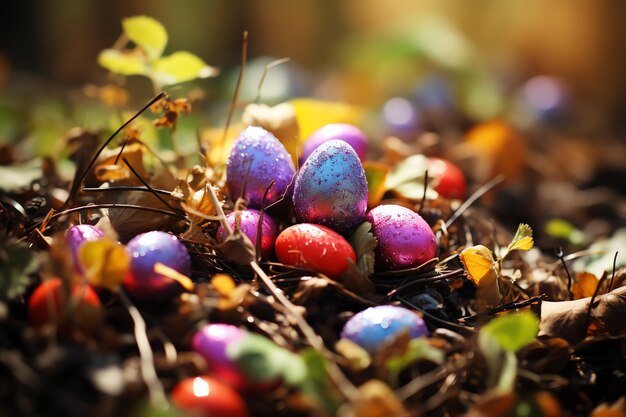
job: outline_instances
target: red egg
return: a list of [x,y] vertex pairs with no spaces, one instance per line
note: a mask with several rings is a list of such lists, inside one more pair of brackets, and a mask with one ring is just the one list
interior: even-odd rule
[[[55,321],[64,329],[74,326],[88,332],[94,331],[100,326],[102,319],[102,308],[100,300],[96,292],[88,285],[82,285],[74,284],[71,289],[71,297],[65,292],[61,279],[55,278],[42,282],[35,290],[28,301],[28,320],[31,325],[38,328]],[[75,298],[77,302],[69,302]],[[69,312],[67,308],[75,308]]]
[[290,265],[307,268],[326,275],[331,278],[338,278],[349,266],[348,259],[356,263],[355,252],[348,242],[338,233],[324,226],[307,223],[300,223],[287,228],[278,236],[275,245],[276,254],[280,262]]
[[438,181],[437,185],[434,188],[440,195],[447,198],[464,199],[466,198],[466,181],[465,176],[458,166],[446,159],[432,157],[428,159],[428,165],[429,175]]
[[246,405],[241,396],[233,389],[216,378],[205,376],[188,378],[178,383],[173,389],[171,393],[171,399],[174,405],[182,410],[199,416],[212,417],[247,417],[250,415]]

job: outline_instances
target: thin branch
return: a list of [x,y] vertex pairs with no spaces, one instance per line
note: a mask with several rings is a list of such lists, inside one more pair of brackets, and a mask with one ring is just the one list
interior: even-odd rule
[[257,90],[257,94],[255,99],[255,103],[259,103],[261,95],[261,90],[269,70],[270,69],[282,64],[290,61],[290,57],[286,57],[281,59],[275,60],[265,65]]
[[115,187],[109,187],[105,188],[95,187],[84,187],[80,190],[83,192],[104,192],[127,191],[133,191],[148,192],[157,193],[164,196],[175,198],[170,191],[155,188],[151,187],[150,188],[138,186],[117,186]]
[[568,293],[570,301],[573,300],[574,296],[572,290],[572,277],[564,259],[563,254],[564,256],[563,251],[561,247],[557,247],[554,252],[561,262],[563,267],[565,270],[568,280],[567,285]]
[[504,181],[504,175],[499,175],[481,187],[472,194],[453,214],[446,222],[446,227],[449,228],[470,206],[481,197],[503,181]]
[[613,284],[616,273],[617,258],[619,253],[620,252],[616,251],[613,262],[612,274],[607,291],[608,292],[610,292],[612,289]]
[[73,200],[83,181],[97,160],[99,156],[108,145],[118,134],[138,117],[151,106],[165,95],[163,91],[155,97],[138,112],[118,128],[101,146],[96,152],[87,166],[72,186],[70,193],[61,210],[64,210]]
[[426,196],[428,188],[429,171],[426,168],[424,175],[424,184],[422,198],[416,211],[418,215],[420,215],[426,200]]

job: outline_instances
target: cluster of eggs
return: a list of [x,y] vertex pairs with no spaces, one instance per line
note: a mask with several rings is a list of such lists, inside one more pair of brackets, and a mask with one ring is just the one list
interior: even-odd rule
[[[367,155],[367,138],[357,127],[346,124],[332,124],[315,131],[305,144],[299,160],[301,167],[297,173],[291,157],[279,140],[271,133],[259,127],[248,127],[238,136],[227,162],[227,188],[233,200],[243,197],[249,205],[235,219],[235,213],[229,213],[225,221],[234,229],[236,220],[242,232],[254,242],[260,241],[261,256],[267,259],[275,256],[283,264],[309,269],[337,280],[356,259],[356,253],[344,236],[365,220],[372,225],[371,231],[378,241],[375,255],[378,268],[394,270],[415,267],[436,256],[437,245],[433,231],[421,216],[408,208],[387,204],[368,209],[368,186],[362,163]],[[279,379],[255,380],[249,378],[228,352],[251,335],[246,330],[227,324],[211,323],[199,330],[192,339],[191,348],[206,360],[212,374],[182,380],[171,391],[172,402],[180,408],[213,416],[248,416],[249,412],[240,393],[265,391],[280,384]],[[155,271],[155,264],[160,263],[183,275],[191,274],[191,262],[187,248],[173,235],[158,230],[138,235],[125,245],[131,263],[121,286],[137,301],[166,301],[178,296],[183,290],[179,282]],[[344,326],[341,337],[352,341],[372,355],[400,334],[406,333],[412,338],[425,336],[428,331],[422,318],[410,310],[395,306],[378,306],[356,313]],[[43,282],[30,297],[28,309],[30,323],[37,328],[54,321],[63,326],[68,294],[75,300],[72,324],[86,330],[99,322],[93,318],[101,313],[102,306],[97,292],[87,284],[75,285],[67,290],[59,278]],[[84,273],[78,254],[83,243],[103,238],[104,233],[92,225],[77,225],[66,231],[66,238],[77,273]],[[457,198],[464,197],[465,188],[446,176],[463,176],[457,168],[445,160],[431,159],[432,171],[438,176],[442,194]],[[271,211],[263,214],[265,207],[291,201],[298,222],[281,230]],[[221,226],[216,233],[217,242],[223,242],[229,235]]]

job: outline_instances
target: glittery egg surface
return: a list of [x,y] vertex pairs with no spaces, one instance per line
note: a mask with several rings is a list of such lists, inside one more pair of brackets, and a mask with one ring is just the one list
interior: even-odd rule
[[349,144],[355,151],[362,162],[366,159],[368,148],[368,141],[366,136],[360,129],[353,125],[345,123],[332,123],[323,126],[311,134],[304,144],[302,149],[302,153],[299,158],[300,164],[303,164],[313,151],[318,148],[321,144],[334,139],[343,141]]
[[243,388],[247,383],[246,379],[238,370],[235,363],[228,357],[227,350],[228,346],[239,342],[248,336],[248,332],[245,330],[233,325],[220,323],[212,323],[205,326],[196,333],[192,339],[192,349],[204,357],[213,373],[233,386],[239,388]]
[[90,241],[95,241],[100,239],[105,236],[102,230],[94,226],[86,224],[80,224],[71,227],[66,231],[65,236],[67,244],[70,249],[76,268],[82,273],[82,269],[78,261],[78,252],[83,243]]
[[286,193],[295,175],[295,168],[291,157],[282,144],[273,134],[260,127],[250,126],[241,133],[236,140],[227,161],[227,186],[233,201],[242,196],[245,184],[245,193],[244,197],[248,202],[250,208],[261,208],[264,194],[271,181],[275,181],[274,185],[268,191],[266,201],[267,205],[274,203]]
[[[271,257],[274,252],[274,245],[278,232],[278,228],[276,222],[266,212],[263,216],[261,231],[261,255],[265,258]],[[241,210],[241,218],[240,227],[242,232],[255,244],[257,240],[258,223],[260,218],[261,211],[253,209]],[[225,241],[228,235],[224,228],[220,226],[217,231],[216,240],[221,243]],[[226,220],[233,230],[235,226],[235,212],[226,215]]]
[[321,144],[309,157],[302,167],[296,179],[293,197],[294,206],[298,219],[302,222],[320,224],[341,232],[345,231],[362,222],[367,208],[368,193],[367,182],[362,165],[354,149],[344,141],[332,140]]
[[344,326],[341,333],[341,337],[348,339],[360,346],[371,354],[374,354],[385,344],[391,341],[403,332],[407,331],[410,338],[416,338],[428,335],[428,330],[424,321],[420,316],[409,310],[398,306],[383,305],[369,308],[358,313],[351,318]]
[[372,224],[372,233],[378,240],[378,244],[375,250],[376,262],[377,266],[385,269],[396,270],[415,267],[435,257],[437,248],[435,236],[431,228],[421,216],[408,208],[396,205],[380,205],[369,211],[365,219]]
[[184,275],[189,275],[191,271],[191,263],[189,254],[185,246],[173,235],[159,231],[151,231],[137,236],[128,242],[126,249],[131,258],[130,270],[123,282],[124,287],[134,298],[144,300],[161,300],[168,299],[179,294],[183,289],[178,282],[155,272],[154,267],[156,263],[161,263]]
[[172,389],[171,396],[172,403],[181,410],[188,412],[195,416],[216,417],[247,417],[250,415],[243,399],[239,393],[219,379],[211,376],[199,376],[187,378],[181,381]]
[[285,264],[307,268],[326,275],[331,278],[339,278],[344,271],[349,267],[348,259],[356,263],[355,252],[348,242],[338,233],[324,226],[315,224],[301,223],[289,227],[283,230],[276,240],[275,249],[279,261]]

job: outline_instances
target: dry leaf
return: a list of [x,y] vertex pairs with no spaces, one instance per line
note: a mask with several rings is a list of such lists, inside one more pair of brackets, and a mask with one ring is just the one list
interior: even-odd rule
[[576,273],[574,284],[573,282],[572,287],[572,292],[574,296],[574,299],[577,299],[594,296],[593,295],[596,289],[599,281],[597,277],[593,274],[586,272]]
[[79,249],[78,258],[84,270],[88,281],[95,286],[112,290],[116,290],[123,280],[126,273],[130,266],[130,257],[126,251],[124,246],[114,241],[105,238],[94,241],[85,242]]
[[263,104],[259,104],[251,103],[245,109],[242,118],[245,125],[262,127],[276,136],[285,147],[295,163],[297,162],[299,150],[301,152],[303,141],[299,141],[299,127],[294,108],[288,103],[282,103],[273,107]]
[[405,417],[407,414],[401,402],[396,396],[392,389],[386,384],[379,380],[372,379],[359,387],[359,394],[356,400],[352,403],[346,405],[340,409],[338,415],[341,417]]
[[460,258],[467,272],[468,276],[477,286],[475,307],[478,312],[486,311],[489,308],[497,306],[502,298],[497,281],[498,276],[495,267],[495,262],[492,252],[486,247],[482,245],[478,245],[466,249],[460,254]]

